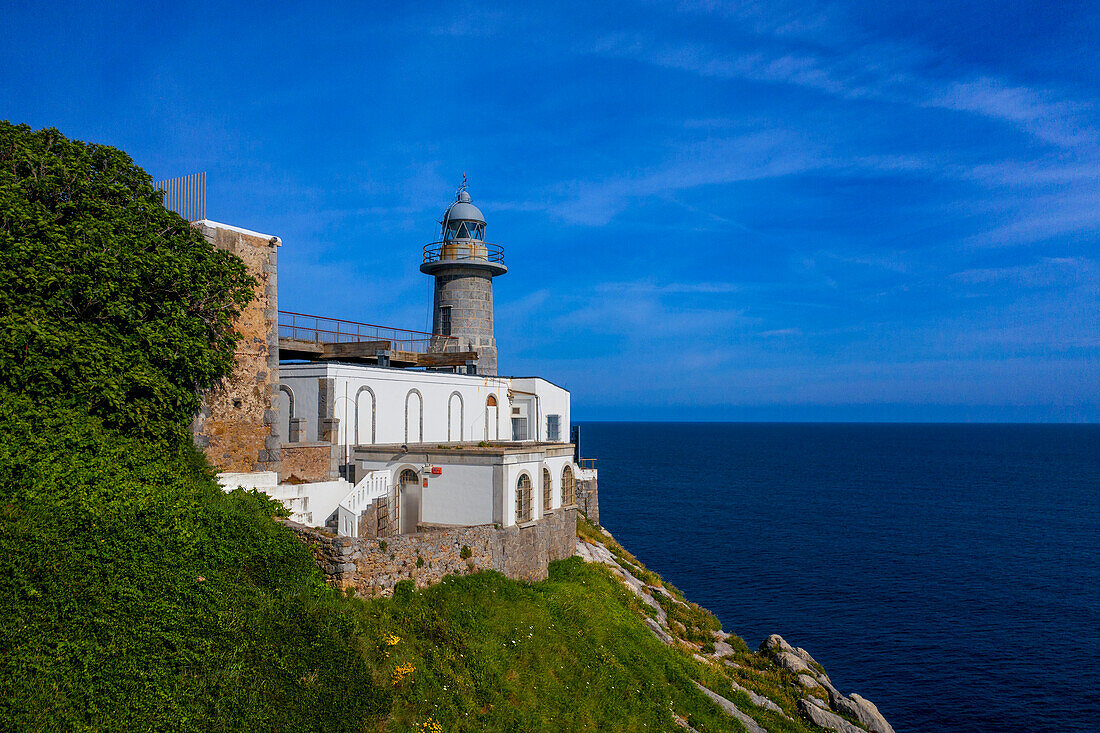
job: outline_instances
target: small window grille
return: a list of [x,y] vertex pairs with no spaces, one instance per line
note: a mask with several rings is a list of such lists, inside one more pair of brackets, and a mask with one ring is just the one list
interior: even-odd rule
[[445,336],[450,336],[452,328],[451,319],[452,306],[443,306],[440,310],[440,333]]
[[542,470],[542,483],[543,513],[551,511],[552,507],[552,476],[549,470],[545,466]]
[[563,468],[561,489],[562,493],[562,506],[573,506],[576,502],[576,485],[575,478],[571,466],[567,465]]
[[547,415],[547,440],[552,441],[559,441],[561,438],[561,416],[556,414]]
[[531,490],[532,488],[530,476],[526,474],[522,474],[517,481],[516,498],[516,522],[519,523],[530,521],[532,508],[531,503]]

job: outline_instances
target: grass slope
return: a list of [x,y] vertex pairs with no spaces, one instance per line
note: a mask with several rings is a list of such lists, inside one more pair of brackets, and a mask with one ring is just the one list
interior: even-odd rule
[[[570,559],[552,564],[549,580],[531,585],[490,572],[452,578],[420,592],[402,584],[393,599],[351,599],[325,586],[305,546],[271,518],[276,506],[263,496],[221,492],[195,452],[146,443],[113,432],[83,411],[45,409],[6,393],[0,403],[0,612],[0,729],[36,730],[679,731],[673,712],[702,732],[743,730],[695,688],[694,679],[735,701],[775,732],[807,729],[754,708],[727,683],[736,670],[691,656],[701,645],[664,646],[643,624],[653,612],[603,566]],[[717,628],[717,621],[703,609],[678,602],[668,607],[692,640]],[[741,684],[781,688],[790,681],[766,661],[740,648],[738,658],[769,671]],[[650,583],[662,582],[616,545],[616,553]],[[583,532],[614,542],[590,525]]]

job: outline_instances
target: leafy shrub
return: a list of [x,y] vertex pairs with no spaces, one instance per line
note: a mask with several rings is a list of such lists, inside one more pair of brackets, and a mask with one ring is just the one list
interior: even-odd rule
[[196,390],[211,386],[232,370],[236,315],[251,300],[254,284],[240,259],[212,247],[185,219],[166,209],[148,174],[116,148],[69,140],[56,131],[0,122],[0,387],[46,400],[82,405],[109,424],[159,439],[169,434],[182,439],[200,403]]
[[[370,668],[353,649],[351,620],[320,576],[306,547],[272,519],[272,500],[244,491],[223,494],[188,443],[172,449],[113,431],[84,410],[36,405],[24,396],[0,391],[0,542],[0,720],[1,728],[27,730],[317,730],[378,720],[389,705],[388,693],[374,685]],[[334,689],[356,688],[355,696],[333,696]]]

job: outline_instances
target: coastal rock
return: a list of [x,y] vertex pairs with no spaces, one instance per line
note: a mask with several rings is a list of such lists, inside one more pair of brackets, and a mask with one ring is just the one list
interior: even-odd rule
[[685,718],[673,712],[673,718],[675,723],[682,728],[686,729],[690,733],[699,733],[696,729],[689,725]]
[[753,704],[759,707],[769,710],[778,714],[785,718],[790,719],[776,703],[770,699],[752,691],[738,684],[738,683],[730,679],[729,683],[733,689],[745,693]]
[[843,718],[820,707],[821,703],[811,698],[804,698],[799,701],[800,710],[816,725],[843,733],[867,733],[864,729],[851,723]]
[[792,648],[779,634],[772,634],[763,641],[760,647],[760,652],[770,657],[782,667],[796,674],[803,672],[809,672],[816,677],[816,670],[810,666],[812,659],[804,650]]
[[645,623],[654,635],[665,644],[671,646],[674,644],[673,638],[654,620],[650,618],[646,618]]
[[797,680],[804,688],[809,689],[822,686],[819,683],[816,678],[808,674],[803,673],[797,675]]
[[800,647],[795,647],[793,650],[794,653],[808,663],[812,665],[816,665],[820,666],[808,652],[804,649]]
[[873,703],[854,693],[846,698],[842,697],[833,704],[835,709],[856,718],[870,733],[895,733],[894,729],[884,718]]
[[779,634],[771,634],[760,645],[760,652],[775,652],[782,651],[794,653],[794,648],[789,645]]
[[791,652],[781,651],[772,655],[773,659],[782,667],[793,673],[810,672],[814,671],[803,659]]
[[767,733],[766,729],[762,727],[754,720],[734,705],[731,701],[724,697],[695,682],[696,687],[721,707],[726,712],[742,723],[749,733]]
[[660,625],[667,627],[667,614],[658,602],[654,599],[648,590],[649,586],[639,580],[627,570],[621,567],[609,549],[600,542],[590,543],[578,540],[575,554],[580,557],[586,562],[592,562],[607,565],[639,599],[654,609]]

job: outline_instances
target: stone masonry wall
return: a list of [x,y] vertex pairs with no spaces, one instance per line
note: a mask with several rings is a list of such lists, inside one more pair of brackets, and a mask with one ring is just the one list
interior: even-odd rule
[[[466,527],[421,525],[419,533],[375,539],[345,537],[285,520],[280,520],[296,532],[301,540],[310,547],[328,582],[341,589],[352,588],[358,596],[391,596],[397,582],[410,578],[418,589],[438,582],[447,575],[458,575],[485,570],[496,570],[510,578],[533,582],[548,578],[548,563],[572,556],[576,546],[576,509],[557,510],[545,519],[525,525],[498,529],[491,525]],[[469,549],[469,558],[462,557],[464,547]]]
[[577,507],[584,512],[589,521],[599,526],[598,490],[597,479],[587,479],[585,480],[577,480],[576,485],[576,499]]
[[497,375],[497,350],[494,333],[493,294],[492,276],[486,271],[478,268],[455,266],[435,275],[433,328],[435,333],[442,333],[441,308],[451,307],[451,334],[459,340],[446,343],[445,350],[462,351],[472,349],[478,352],[477,373],[485,375]]
[[292,478],[299,482],[319,482],[337,479],[337,465],[334,446],[328,443],[312,442],[310,443],[288,443],[281,446],[280,482],[286,482]]
[[279,471],[280,443],[278,432],[278,318],[276,260],[278,241],[245,234],[233,230],[200,225],[203,235],[218,248],[240,257],[256,281],[255,298],[241,313],[235,326],[243,338],[238,342],[234,372],[220,384],[203,395],[203,405],[192,426],[195,441],[219,472]]

